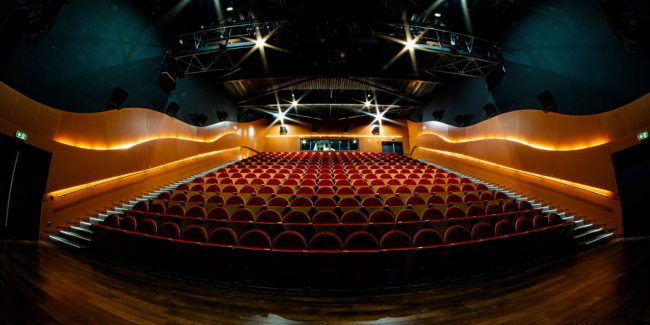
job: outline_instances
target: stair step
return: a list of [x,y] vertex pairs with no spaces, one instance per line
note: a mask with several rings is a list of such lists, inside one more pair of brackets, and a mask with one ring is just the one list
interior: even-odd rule
[[84,245],[74,242],[59,236],[48,236],[48,242],[49,242],[58,246],[73,250],[74,251],[79,251],[86,250],[88,247]]
[[118,215],[119,218],[119,215],[123,215],[123,213],[122,212],[114,211],[107,211],[106,215],[109,216],[107,215],[111,215],[115,214]]
[[573,233],[576,234],[576,235],[586,231],[594,229],[594,225],[592,224],[586,224],[585,226],[584,221],[582,226],[574,226]]
[[88,245],[92,242],[92,238],[72,232],[68,231],[59,231],[59,236],[74,242],[84,245]]
[[102,225],[103,224],[103,220],[102,219],[94,218],[89,218],[89,223],[92,224]]
[[565,217],[561,219],[565,222],[570,222],[575,221],[575,218],[573,217]]
[[574,239],[577,241],[587,240],[597,236],[604,233],[604,231],[601,227],[596,229],[592,229],[576,235],[574,235]]
[[[579,221],[574,221],[574,227],[577,227],[585,225],[584,220],[577,220]],[[571,218],[573,218],[572,216]]]
[[92,224],[89,222],[79,222],[79,226],[82,228],[88,229],[92,229]]
[[609,241],[615,238],[614,234],[612,233],[603,233],[605,234],[598,235],[586,240],[579,243],[578,244],[579,247],[586,248],[591,248],[595,246]]
[[94,232],[93,230],[81,227],[71,226],[69,227],[71,232],[85,236],[90,237],[92,237],[92,235]]

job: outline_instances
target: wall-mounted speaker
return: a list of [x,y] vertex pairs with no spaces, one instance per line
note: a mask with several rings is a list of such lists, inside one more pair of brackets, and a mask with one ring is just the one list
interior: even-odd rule
[[223,121],[222,122],[226,120],[228,116],[228,113],[225,111],[217,111],[216,113],[219,120],[219,121]]
[[204,114],[202,114],[198,117],[197,124],[202,127],[205,126],[208,120],[208,117]]
[[312,133],[317,133],[318,131],[318,126],[316,125],[312,125]]
[[550,112],[557,112],[558,110],[557,106],[552,95],[549,90],[544,91],[544,92],[537,96],[538,101],[539,101],[542,106],[545,113]]
[[459,127],[464,127],[466,123],[465,120],[465,118],[461,115],[457,115],[455,118],[455,120]]
[[280,134],[283,135],[287,134],[287,130],[286,126],[280,126]]
[[443,117],[444,113],[444,110],[437,110],[433,112],[432,115],[435,121],[441,121]]
[[119,87],[116,87],[112,94],[108,104],[108,109],[117,109],[117,110],[121,109],[125,101],[129,94],[126,91]]
[[379,135],[380,131],[380,127],[378,126],[374,126],[372,130],[372,134],[375,135]]
[[168,96],[170,95],[172,91],[176,89],[176,81],[169,72],[165,71],[162,71],[159,77],[159,84],[161,88]]
[[349,125],[343,125],[342,128],[342,133],[345,134],[349,133]]
[[485,79],[487,88],[488,91],[492,91],[504,78],[506,74],[506,70],[504,65],[502,63],[501,65],[494,69],[494,71],[488,75]]
[[175,102],[171,102],[168,106],[166,112],[166,114],[173,118],[175,117],[177,113],[180,109],[180,105]]
[[491,118],[499,114],[496,108],[493,103],[487,103],[483,108],[489,119],[490,118]]
[[417,117],[418,122],[423,122],[423,114],[419,113],[418,112]]

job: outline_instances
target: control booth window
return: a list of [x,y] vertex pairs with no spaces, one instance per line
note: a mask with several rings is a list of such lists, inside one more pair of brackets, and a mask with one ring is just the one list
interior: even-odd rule
[[304,151],[358,151],[358,139],[354,138],[349,139],[300,139],[301,143],[301,150]]

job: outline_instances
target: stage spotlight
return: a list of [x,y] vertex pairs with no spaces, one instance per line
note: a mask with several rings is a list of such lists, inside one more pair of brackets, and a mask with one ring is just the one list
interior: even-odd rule
[[228,11],[232,11],[235,9],[232,7],[227,7],[226,10]]
[[292,106],[295,106],[293,107],[297,106],[298,102],[294,100],[293,102],[292,100]]
[[441,14],[439,13],[435,13],[434,16],[439,18],[440,16],[441,18]]
[[263,47],[265,43],[265,40],[261,39],[260,39],[256,41],[255,42],[257,47]]
[[413,49],[415,46],[415,42],[414,40],[410,40],[406,42],[406,47],[409,49]]
[[370,104],[370,101],[366,101],[365,104],[366,107],[370,106],[371,102]]

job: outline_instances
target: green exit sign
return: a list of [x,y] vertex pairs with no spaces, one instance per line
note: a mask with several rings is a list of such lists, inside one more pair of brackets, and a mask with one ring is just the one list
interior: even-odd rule
[[22,140],[26,140],[27,138],[27,134],[24,133],[20,131],[16,131],[15,136],[17,138],[18,138]]
[[644,132],[638,135],[638,140],[641,141],[649,138],[649,134],[646,130],[646,132]]

